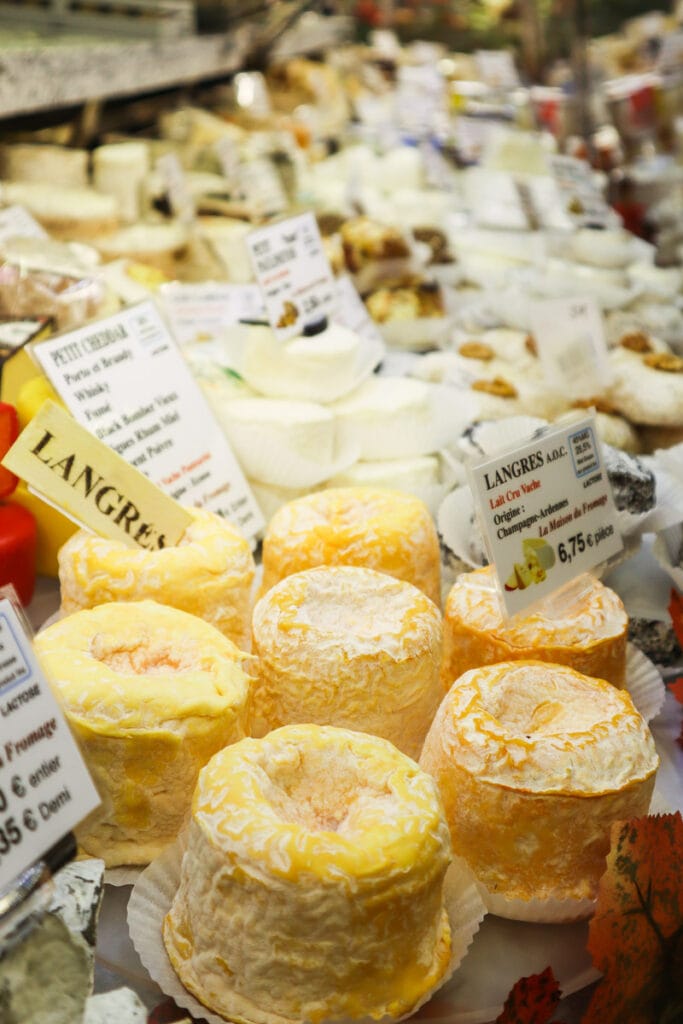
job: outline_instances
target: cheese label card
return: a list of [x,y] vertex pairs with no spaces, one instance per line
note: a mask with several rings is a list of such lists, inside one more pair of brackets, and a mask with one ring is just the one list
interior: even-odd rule
[[172,153],[167,153],[158,159],[156,163],[156,169],[163,176],[168,194],[169,201],[174,215],[182,222],[186,224],[191,222],[195,216],[195,203],[189,188],[186,176],[178,157]]
[[363,337],[384,344],[381,333],[372,319],[353,282],[346,273],[335,279],[337,302],[337,306],[334,316],[334,320]]
[[520,86],[519,75],[511,52],[504,50],[478,50],[475,54],[475,61],[481,79],[492,88],[500,90],[513,89]]
[[575,577],[603,563],[619,552],[622,546],[610,484],[603,463],[593,415],[550,430],[525,444],[470,468],[471,486],[498,579],[501,596],[508,614],[514,615],[567,584]]
[[560,200],[566,212],[578,223],[606,226],[610,220],[610,209],[596,184],[593,170],[586,161],[567,156],[553,156],[550,160],[551,170],[560,195]]
[[248,204],[253,210],[254,215],[262,219],[280,214],[287,209],[289,203],[283,187],[282,181],[273,163],[267,157],[260,157],[241,164],[238,170],[238,188]]
[[15,237],[43,239],[48,239],[48,234],[26,209],[18,205],[12,205],[0,211],[0,243]]
[[326,256],[314,214],[309,212],[267,226],[250,233],[246,238],[255,274],[262,290],[268,318],[278,338],[283,341],[303,333],[306,328],[334,314],[338,302],[333,274]]
[[57,701],[42,673],[23,625],[10,599],[0,591],[0,892],[18,875],[41,857],[100,804],[100,799]]
[[531,305],[531,324],[543,370],[548,384],[575,398],[591,398],[612,383],[602,315],[595,301],[589,298],[560,298],[540,301]]
[[263,528],[263,518],[225,436],[153,302],[143,302],[103,320],[43,342],[31,350],[74,418],[172,497],[184,505],[205,508],[229,519],[250,539]]
[[161,287],[161,294],[174,337],[182,345],[219,338],[225,329],[245,320],[266,320],[266,315],[261,290],[257,284],[234,284],[218,282],[196,283],[174,283]]
[[114,451],[74,420],[72,416],[51,400],[45,402],[1,461],[39,494],[44,494],[49,502],[97,534],[123,543],[128,546],[155,549],[176,545],[193,521],[190,514]]
[[226,136],[218,140],[215,145],[216,152],[221,168],[223,175],[228,182],[231,188],[236,188],[238,184],[239,169],[241,160],[238,146],[232,139]]

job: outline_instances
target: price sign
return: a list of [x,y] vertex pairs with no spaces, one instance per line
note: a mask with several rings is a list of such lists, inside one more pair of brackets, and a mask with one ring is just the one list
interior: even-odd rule
[[230,138],[226,136],[218,140],[215,145],[216,153],[224,176],[232,189],[238,187],[239,181],[239,171],[241,160],[239,149],[236,143]]
[[314,213],[309,212],[259,229],[249,234],[246,239],[255,274],[262,291],[268,318],[277,336],[283,341],[302,333],[306,327],[334,314],[337,304],[335,281],[325,253]]
[[205,508],[229,519],[250,538],[262,529],[263,519],[222,430],[192,376],[167,327],[153,303],[145,302],[98,322],[40,343],[32,352],[75,419],[117,452],[178,502]]
[[266,315],[261,290],[257,284],[242,285],[216,282],[198,283],[181,283],[175,282],[161,287],[161,294],[175,338],[183,345],[221,337],[226,328],[245,320],[266,320]]
[[549,385],[562,390],[576,399],[595,396],[612,382],[602,315],[594,300],[586,298],[560,298],[533,303],[531,310],[531,324],[543,370]]
[[611,488],[603,464],[593,416],[589,416],[547,432],[517,449],[471,468],[472,488],[497,574],[507,614],[513,615],[563,586],[575,577],[608,560],[622,548]]
[[157,170],[161,173],[164,178],[171,207],[175,216],[185,224],[190,223],[195,217],[195,204],[183,169],[177,156],[172,153],[168,153],[158,159],[156,165]]
[[496,89],[514,89],[520,86],[519,75],[512,55],[509,51],[501,50],[480,50],[475,53],[475,60],[480,77],[487,84]]
[[289,203],[280,177],[273,163],[267,157],[260,157],[241,164],[238,169],[238,179],[239,190],[253,210],[256,216],[262,218],[278,215],[287,209]]
[[42,674],[21,621],[10,600],[0,594],[0,890],[42,856],[100,804],[99,797],[56,699]]
[[593,170],[587,162],[576,158],[565,156],[553,156],[550,161],[552,171],[560,196],[561,205],[577,224],[592,224],[606,226],[610,220],[610,210],[595,180]]

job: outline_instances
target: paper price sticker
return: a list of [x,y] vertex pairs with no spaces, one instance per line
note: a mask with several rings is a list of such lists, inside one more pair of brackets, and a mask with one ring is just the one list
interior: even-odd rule
[[519,76],[512,53],[505,50],[480,50],[475,52],[475,61],[481,79],[493,88],[498,89],[513,89],[520,86]]
[[283,341],[300,334],[308,327],[332,315],[337,307],[336,285],[326,256],[314,214],[309,212],[259,229],[249,234],[246,239],[255,274],[262,291],[268,318],[278,338]]
[[216,142],[215,147],[216,152],[221,168],[223,175],[228,182],[231,188],[237,188],[239,181],[239,172],[241,160],[239,148],[235,142],[228,137],[223,137]]
[[517,449],[481,463],[470,470],[472,487],[508,614],[513,615],[562,587],[575,577],[606,561],[622,549],[610,483],[603,465],[593,415],[547,432]]
[[562,298],[539,301],[531,306],[531,324],[543,370],[549,385],[562,390],[573,398],[589,398],[595,396],[611,383],[611,377],[602,315],[595,301],[589,298]]
[[99,805],[100,799],[56,699],[44,678],[22,624],[10,600],[0,596],[0,890],[44,854]]
[[103,320],[43,342],[33,349],[34,355],[74,418],[172,497],[183,505],[205,508],[227,518],[252,539],[263,527],[263,518],[223,432],[206,401],[161,316],[152,302],[143,302]]

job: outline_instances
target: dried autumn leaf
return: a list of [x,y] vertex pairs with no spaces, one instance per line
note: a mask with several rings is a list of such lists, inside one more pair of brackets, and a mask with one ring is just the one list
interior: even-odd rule
[[612,843],[605,872],[600,880],[596,912],[590,923],[588,946],[595,966],[604,976],[595,991],[582,1024],[660,1024],[683,1019],[683,974],[680,970],[683,942],[683,820],[678,812],[670,815],[650,816],[626,822],[616,822],[612,828]]
[[547,967],[541,974],[525,977],[518,980],[513,987],[505,1002],[503,1010],[496,1020],[495,1024],[548,1024],[559,1002],[561,995],[560,989],[551,967]]
[[680,645],[683,646],[683,596],[676,591],[672,589],[670,596],[670,601],[668,609],[672,622],[673,628]]

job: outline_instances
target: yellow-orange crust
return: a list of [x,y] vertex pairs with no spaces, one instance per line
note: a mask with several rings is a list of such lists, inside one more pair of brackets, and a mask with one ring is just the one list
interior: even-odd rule
[[625,686],[628,618],[620,598],[596,579],[591,580],[589,590],[560,617],[547,617],[541,609],[523,613],[507,621],[502,617],[490,566],[458,577],[448,596],[444,613],[444,655],[442,665],[442,682],[445,691],[464,673],[473,668],[510,660],[534,659],[566,665],[584,674],[607,680],[617,687]]
[[437,780],[449,822],[454,851],[465,858],[477,877],[491,893],[517,899],[594,899],[608,849],[611,822],[647,814],[658,763],[653,739],[627,693],[602,680],[589,678],[563,666],[534,661],[500,663],[467,672],[445,697],[426,738],[419,764]]

